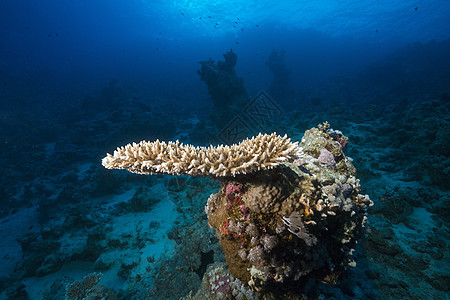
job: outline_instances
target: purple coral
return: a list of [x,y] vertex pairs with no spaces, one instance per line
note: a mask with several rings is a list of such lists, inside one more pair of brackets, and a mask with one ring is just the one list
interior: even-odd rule
[[330,129],[328,133],[329,133],[330,136],[340,144],[342,149],[344,149],[348,143],[349,141],[348,137],[344,136],[341,131],[337,130],[334,130]]
[[324,148],[320,150],[320,154],[318,158],[318,161],[329,166],[335,166],[336,164],[335,158],[331,152]]
[[241,191],[242,185],[240,185],[229,183],[226,187],[226,196],[230,196],[228,195],[235,193],[239,193]]

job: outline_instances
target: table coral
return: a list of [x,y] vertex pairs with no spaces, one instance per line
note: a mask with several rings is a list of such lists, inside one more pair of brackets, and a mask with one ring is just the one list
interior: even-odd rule
[[[212,177],[222,182],[221,190],[209,197],[205,209],[210,227],[215,230],[220,241],[231,276],[260,295],[270,295],[276,298],[288,295],[301,295],[306,285],[311,279],[333,284],[347,267],[356,265],[352,255],[358,239],[363,233],[366,220],[366,208],[373,204],[367,195],[360,194],[360,186],[353,163],[343,152],[342,140],[349,141],[341,133],[338,137],[327,122],[315,128],[307,130],[300,144],[290,142],[289,138],[273,135],[260,135],[236,145],[205,148],[188,146],[176,142],[162,143],[158,142],[129,145],[118,149],[113,156],[109,155],[102,161],[105,166],[111,168],[124,168],[137,173],[151,174],[160,172],[171,174],[187,174]],[[334,164],[321,163],[320,156],[324,149],[334,158]],[[223,295],[231,292],[230,286],[213,284]],[[223,281],[227,276],[219,275],[219,283]],[[210,163],[208,167],[204,166],[205,162]]]
[[116,149],[112,155],[108,154],[102,161],[103,166],[109,169],[126,169],[137,174],[151,174],[160,173],[177,175],[208,176],[214,177],[233,176],[273,168],[284,162],[291,161],[301,156],[301,148],[298,147],[298,143],[292,143],[289,138],[280,136],[275,133],[265,134],[260,133],[255,137],[245,140],[238,144],[203,147],[198,147],[183,144],[178,141],[168,143],[157,140],[153,142],[142,141],[138,144],[134,143]]

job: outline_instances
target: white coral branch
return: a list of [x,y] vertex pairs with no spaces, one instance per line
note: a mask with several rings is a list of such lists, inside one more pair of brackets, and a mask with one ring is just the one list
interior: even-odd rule
[[157,140],[153,142],[142,141],[138,144],[134,143],[115,149],[113,155],[109,154],[102,160],[102,165],[109,169],[126,169],[137,174],[148,174],[161,173],[177,175],[206,176],[216,177],[225,176],[234,176],[272,168],[287,161],[292,161],[302,156],[302,151],[297,142],[292,142],[286,135],[282,137],[274,133],[269,135],[260,133],[255,137],[230,146],[226,145],[203,147],[198,147],[183,144],[178,141],[161,142]]

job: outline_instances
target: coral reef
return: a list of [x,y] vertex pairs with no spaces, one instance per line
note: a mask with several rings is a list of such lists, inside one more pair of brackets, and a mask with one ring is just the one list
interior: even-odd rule
[[[340,274],[349,266],[356,266],[352,256],[358,239],[364,231],[366,207],[373,205],[367,195],[360,194],[359,180],[355,176],[355,170],[350,159],[343,154],[341,145],[330,133],[329,124],[325,124],[306,132],[300,145],[304,148],[304,156],[293,163],[288,163],[275,169],[257,173],[251,177],[239,177],[223,183],[220,191],[210,196],[205,210],[211,227],[215,229],[222,245],[231,274],[257,291],[277,295],[277,293],[300,292],[311,278],[329,283],[335,283]],[[319,158],[324,149],[334,158],[336,163],[332,164],[321,162]]]
[[286,51],[277,51],[274,49],[270,54],[266,62],[267,67],[273,75],[273,80],[269,88],[270,95],[275,99],[280,100],[286,100],[294,94],[294,91],[291,86],[290,82],[291,76],[291,72],[286,65],[284,58]]
[[272,168],[280,164],[297,158],[301,153],[301,149],[286,136],[282,137],[272,133],[271,135],[265,134],[260,134],[253,138],[244,140],[238,144],[213,147],[195,147],[191,145],[185,145],[177,141],[165,143],[158,140],[154,142],[143,141],[138,144],[134,143],[118,148],[113,155],[109,154],[101,161],[104,167],[111,169],[126,169],[137,174],[151,174],[160,173],[180,175],[203,176],[234,176]]
[[[220,191],[210,196],[205,209],[211,228],[215,229],[223,249],[230,274],[245,285],[262,294],[278,296],[283,294],[300,293],[311,278],[329,283],[335,283],[340,274],[349,266],[356,266],[352,256],[357,240],[361,236],[366,218],[366,207],[373,205],[368,196],[360,194],[359,180],[355,176],[355,168],[342,151],[342,135],[338,137],[327,122],[318,127],[306,131],[300,145],[275,135],[261,135],[236,145],[205,148],[188,146],[175,142],[163,143],[159,142],[135,144],[120,148],[112,156],[108,155],[103,161],[104,166],[125,169],[138,173],[149,174],[160,172],[175,174],[208,175],[216,179],[217,174],[225,176]],[[322,162],[319,158],[324,151],[334,159],[332,164]],[[225,295],[233,290],[228,286],[218,284],[216,290]],[[205,167],[204,163],[213,161],[220,167]],[[251,161],[241,157],[252,157]],[[226,275],[213,275],[220,278]],[[201,154],[192,156],[196,152]],[[203,163],[197,162],[201,158]]]
[[248,97],[244,86],[244,82],[242,78],[237,76],[234,67],[237,61],[237,55],[231,50],[222,55],[225,60],[215,63],[215,61],[211,59],[207,61],[200,61],[201,69],[197,71],[202,81],[203,81],[207,84],[209,93],[215,106],[222,109],[229,106],[242,104]]
[[249,97],[245,88],[243,78],[237,76],[234,67],[237,61],[237,55],[231,50],[222,55],[225,60],[216,62],[210,58],[208,61],[200,61],[201,69],[197,71],[202,81],[206,83],[210,95],[216,109],[211,115],[211,118],[218,127],[225,125],[231,118],[240,112],[240,108],[247,103]]
[[[0,126],[6,136],[1,159],[8,176],[1,177],[0,186],[5,200],[0,210],[2,242],[2,273],[0,277],[0,299],[7,299],[63,299],[68,284],[94,271],[105,273],[100,283],[113,289],[124,299],[178,299],[192,290],[194,296],[209,264],[226,261],[215,232],[209,229],[204,209],[205,199],[218,191],[225,180],[229,183],[222,191],[235,202],[234,195],[246,194],[243,175],[215,180],[207,178],[186,176],[140,176],[129,172],[111,171],[96,163],[101,157],[97,155],[133,140],[178,139],[198,145],[208,145],[213,139],[214,127],[209,124],[199,131],[197,127],[184,127],[191,120],[174,120],[155,105],[132,100],[119,100],[121,106],[107,106],[101,111],[82,111],[76,106],[54,119],[42,111],[25,111],[22,118],[2,118]],[[340,155],[338,142],[353,159],[365,193],[369,193],[376,204],[369,209],[370,215],[368,238],[360,241],[352,256],[358,265],[346,271],[335,285],[323,284],[309,285],[305,294],[312,299],[446,299],[448,293],[449,223],[449,120],[450,99],[448,92],[428,98],[411,98],[401,104],[376,102],[376,109],[361,107],[360,101],[371,101],[370,95],[354,99],[352,104],[335,114],[326,101],[321,107],[306,105],[285,119],[276,120],[276,132],[287,132],[293,141],[301,140],[306,129],[326,118],[348,136],[352,143],[341,133],[325,125],[307,132],[308,138],[302,146],[318,161],[306,159],[304,167],[318,173],[327,194],[337,193],[331,172],[337,168],[353,170]],[[297,213],[280,216],[285,233],[305,244],[318,245],[320,240],[304,218],[299,219]],[[239,258],[253,261],[276,250],[280,239],[276,234],[263,235],[253,251],[238,249]],[[238,238],[242,231],[257,235],[259,229],[255,226],[243,227],[241,222],[231,219],[222,228],[224,238]],[[260,202],[251,202],[251,208],[241,207],[242,219],[251,221],[251,216],[272,204],[262,197]],[[319,162],[319,157],[324,148],[334,155],[336,167]],[[308,139],[327,139],[324,130],[336,143],[320,143],[307,148]],[[349,193],[349,185],[344,185],[341,194]],[[203,137],[197,140],[191,139],[191,133]],[[257,171],[246,176],[257,176]]]

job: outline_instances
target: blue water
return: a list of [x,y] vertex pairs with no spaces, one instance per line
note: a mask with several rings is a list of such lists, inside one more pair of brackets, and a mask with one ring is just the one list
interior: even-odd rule
[[[429,295],[438,299],[448,299],[449,265],[448,221],[450,150],[450,2],[441,0],[413,1],[293,1],[181,1],[145,0],[51,1],[2,0],[0,4],[0,133],[1,152],[0,209],[3,245],[1,254],[6,271],[0,277],[0,297],[7,299],[62,299],[67,284],[94,272],[104,272],[101,283],[125,298],[174,299],[198,290],[206,264],[200,268],[200,258],[214,250],[214,262],[224,261],[217,240],[207,226],[203,209],[209,194],[217,192],[221,184],[203,179],[167,176],[139,176],[104,170],[100,161],[105,154],[126,143],[143,139],[180,140],[186,143],[205,145],[229,142],[222,135],[242,108],[241,104],[265,90],[277,112],[266,123],[244,117],[244,136],[273,130],[300,140],[304,131],[326,120],[351,138],[347,154],[353,158],[363,187],[375,203],[372,213],[373,236],[361,246],[360,264],[340,286],[319,292],[327,297],[394,299],[423,298]],[[238,56],[232,79],[240,82],[245,91],[221,106],[213,99],[207,85],[198,74],[203,60],[224,61],[224,54],[230,50]],[[122,232],[113,225],[121,222],[136,228],[145,222],[145,244],[138,244],[139,237]],[[163,291],[162,274],[177,274],[177,261],[185,272],[171,292]],[[210,237],[197,249],[187,241],[197,241],[200,233]],[[376,244],[393,233],[398,235],[388,246]],[[193,228],[183,242],[172,236],[188,234],[180,228]],[[380,251],[387,247],[400,249],[402,254]],[[192,265],[183,258],[190,255],[198,257]],[[422,283],[418,288],[410,284],[418,277]],[[419,242],[425,244],[423,252],[413,245]],[[156,217],[162,212],[170,212],[166,218]],[[140,200],[130,200],[136,191]],[[148,266],[140,262],[149,259]]]
[[[56,90],[64,83],[64,89],[93,90],[113,77],[126,83],[147,80],[146,84],[173,89],[167,82],[177,79],[176,90],[196,83],[195,71],[198,67],[197,61],[210,57],[220,58],[221,53],[231,48],[239,54],[238,70],[245,79],[249,89],[257,91],[271,79],[263,63],[264,59],[273,48],[287,50],[286,57],[293,69],[297,70],[292,76],[297,85],[307,85],[328,76],[352,71],[360,66],[376,60],[397,48],[413,43],[446,40],[450,31],[450,25],[447,18],[450,8],[444,1],[400,1],[396,4],[386,1],[374,4],[361,1],[310,1],[298,4],[294,1],[263,2],[221,1],[196,2],[188,1],[95,1],[78,1],[74,2],[56,1],[40,2],[18,1],[3,1],[1,5],[1,34],[2,38],[1,59],[2,69],[17,76],[38,77],[48,89]],[[249,75],[249,71],[260,76]]]

